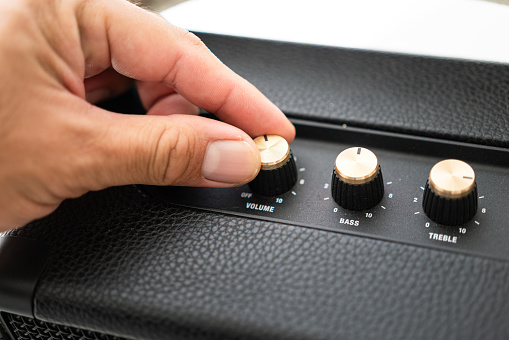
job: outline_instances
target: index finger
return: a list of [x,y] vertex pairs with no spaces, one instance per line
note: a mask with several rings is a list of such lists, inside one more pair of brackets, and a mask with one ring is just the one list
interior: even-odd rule
[[105,66],[110,63],[116,71],[128,77],[143,81],[162,82],[173,88],[192,103],[217,115],[220,119],[245,131],[252,137],[268,133],[281,135],[290,142],[294,139],[295,129],[281,111],[250,83],[233,72],[217,59],[196,36],[185,30],[172,25],[158,15],[144,10],[124,0],[96,0],[84,2],[78,16],[83,39],[82,45],[85,55],[86,65]]

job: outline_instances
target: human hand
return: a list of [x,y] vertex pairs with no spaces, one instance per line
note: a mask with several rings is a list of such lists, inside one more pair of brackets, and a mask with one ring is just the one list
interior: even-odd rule
[[[295,134],[294,127],[275,106],[250,84],[232,72],[210,53],[197,37],[168,23],[158,15],[139,8],[124,0],[20,0],[16,1],[0,0],[0,146],[0,231],[22,225],[53,212],[64,199],[77,197],[87,192],[112,186],[130,184],[177,185],[227,187],[246,183],[255,177],[260,167],[259,152],[250,137],[271,133],[282,135],[291,143]],[[114,114],[91,104],[129,87],[130,79],[137,80],[141,99],[148,112],[146,116]],[[198,107],[215,113],[224,123],[197,116]]]

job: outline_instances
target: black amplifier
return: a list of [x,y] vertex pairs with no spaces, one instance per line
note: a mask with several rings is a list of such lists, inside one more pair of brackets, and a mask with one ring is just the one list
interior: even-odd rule
[[[67,201],[52,215],[0,236],[0,339],[509,339],[509,148],[509,65],[275,42],[199,33],[211,50],[235,71],[251,81],[291,118],[297,129],[297,139],[262,169],[259,181],[233,189],[130,186],[112,188]],[[142,113],[134,91],[104,105],[122,113]],[[280,144],[275,135],[261,136],[259,142],[268,148]]]

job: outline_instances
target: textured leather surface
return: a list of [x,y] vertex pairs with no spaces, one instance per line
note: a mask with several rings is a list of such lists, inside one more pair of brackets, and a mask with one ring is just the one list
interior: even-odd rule
[[156,339],[231,339],[235,338],[286,339],[500,339],[509,337],[509,284],[509,263],[322,231],[165,205],[141,194],[134,187],[121,187],[89,194],[82,198],[66,202],[53,216],[11,233],[20,236],[39,239],[51,245],[54,251],[52,260],[40,280],[35,299],[35,316],[40,319],[123,336]]
[[292,44],[204,34],[198,35],[223,62],[253,83],[285,112],[294,117],[303,118],[377,129],[501,146],[509,147],[509,65],[370,52],[365,51]]

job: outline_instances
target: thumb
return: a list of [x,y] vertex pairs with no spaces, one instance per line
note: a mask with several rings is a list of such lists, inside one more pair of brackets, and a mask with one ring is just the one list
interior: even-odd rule
[[[115,185],[136,184],[201,186],[212,187],[231,187],[249,182],[256,176],[260,168],[260,157],[258,149],[251,138],[242,130],[222,122],[202,117],[186,115],[151,116],[117,115],[94,107],[103,118],[96,120],[99,139],[94,143],[96,156],[94,162],[90,167],[95,174],[86,177],[93,182],[84,187],[99,189]],[[110,122],[105,123],[104,116],[109,117]]]

